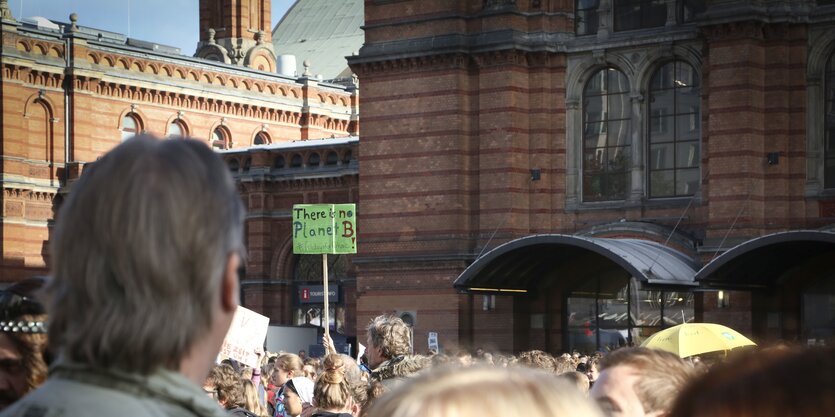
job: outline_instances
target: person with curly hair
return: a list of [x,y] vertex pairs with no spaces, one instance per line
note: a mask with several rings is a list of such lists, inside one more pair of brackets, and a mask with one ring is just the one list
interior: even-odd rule
[[258,417],[255,413],[245,408],[246,404],[243,380],[239,374],[229,364],[221,364],[212,368],[203,386],[205,392],[217,401],[220,406],[227,410],[229,415],[240,417]]
[[421,355],[412,355],[411,333],[409,327],[399,317],[388,315],[383,315],[374,318],[367,327],[368,339],[367,357],[369,365],[372,369],[371,376],[372,381],[381,381],[385,385],[416,372],[428,366],[431,362],[429,358]]
[[549,372],[555,372],[556,362],[553,356],[546,352],[539,350],[531,350],[519,354],[515,360],[514,364],[517,365],[524,366]]

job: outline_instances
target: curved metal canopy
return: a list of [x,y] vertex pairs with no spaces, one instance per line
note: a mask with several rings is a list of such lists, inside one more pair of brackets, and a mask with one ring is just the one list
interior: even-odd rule
[[454,283],[454,287],[461,290],[507,292],[535,290],[549,281],[578,283],[599,276],[635,277],[648,284],[659,285],[694,286],[695,264],[691,258],[676,250],[654,242],[636,239],[620,239],[598,238],[555,234],[527,236],[501,245],[480,257],[459,276]]
[[790,270],[803,266],[810,268],[809,273],[818,273],[824,270],[835,270],[835,233],[822,231],[805,230],[775,233],[750,240],[730,249],[714,259],[702,268],[695,276],[696,281],[707,286],[724,287],[762,287],[771,285],[784,274]]

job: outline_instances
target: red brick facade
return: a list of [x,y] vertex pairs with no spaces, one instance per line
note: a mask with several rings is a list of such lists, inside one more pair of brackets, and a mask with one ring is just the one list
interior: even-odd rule
[[[438,330],[445,346],[487,346],[508,350],[539,348],[560,351],[564,329],[564,294],[559,290],[526,298],[496,297],[495,308],[482,308],[482,295],[458,294],[450,286],[473,259],[502,243],[525,236],[550,233],[642,238],[673,246],[703,265],[728,248],[749,239],[782,230],[815,229],[834,223],[828,212],[828,194],[815,187],[821,176],[807,173],[813,157],[807,137],[812,121],[823,116],[822,101],[810,110],[807,90],[823,73],[809,74],[810,50],[816,42],[809,35],[829,39],[835,28],[826,18],[814,24],[795,23],[792,13],[768,11],[770,18],[748,11],[751,2],[709,2],[698,24],[683,22],[671,8],[665,26],[621,32],[612,31],[612,9],[600,8],[600,29],[588,36],[575,35],[574,1],[366,1],[366,43],[359,56],[349,61],[363,83],[363,130],[359,195],[363,245],[355,262],[358,268],[357,314],[360,325],[381,312],[416,311],[416,350],[426,349],[425,333]],[[694,67],[701,85],[698,125],[700,149],[700,190],[690,197],[656,199],[649,196],[649,79],[663,64],[675,61]],[[607,67],[623,72],[630,83],[632,165],[629,169],[631,187],[625,199],[593,203],[582,200],[582,115],[584,107],[583,87],[594,72]],[[697,296],[697,315],[752,331],[751,298],[747,292],[733,293],[734,314],[718,310],[702,298],[716,297],[713,292]],[[640,225],[628,231],[593,232],[623,222]],[[780,162],[768,165],[767,156],[776,153]]]
[[[4,19],[2,42],[2,179],[3,185],[0,281],[8,282],[47,272],[49,235],[57,207],[85,166],[121,142],[126,115],[137,123],[135,130],[166,138],[173,122],[180,126],[183,135],[202,140],[210,147],[214,130],[223,131],[225,143],[214,145],[232,150],[224,157],[240,166],[236,177],[249,212],[246,229],[249,254],[247,280],[242,284],[245,305],[269,315],[276,324],[291,324],[288,283],[292,281],[295,258],[288,253],[289,217],[280,214],[297,202],[350,202],[356,200],[356,141],[329,146],[329,139],[312,141],[309,147],[302,140],[358,135],[358,91],[356,87],[325,84],[309,78],[290,78],[274,74],[274,66],[261,70],[249,60],[236,67],[180,55],[146,43],[136,43],[117,34],[99,35],[96,29],[67,24],[62,31]],[[259,28],[264,30],[270,50],[269,1],[258,1],[261,15]],[[310,165],[308,155],[321,151],[321,170]],[[291,168],[291,158],[297,154],[303,155],[303,166]],[[278,155],[287,158],[284,170],[275,166]],[[345,300],[353,300],[353,285],[347,285]],[[266,142],[253,152],[256,139]],[[244,5],[234,11],[249,13]],[[240,33],[255,39],[246,29]]]

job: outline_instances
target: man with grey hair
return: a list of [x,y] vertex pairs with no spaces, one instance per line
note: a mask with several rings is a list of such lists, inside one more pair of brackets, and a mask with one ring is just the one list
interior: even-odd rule
[[1,416],[70,416],[93,415],[143,416],[225,416],[224,412],[201,387],[216,357],[238,304],[238,271],[244,251],[242,240],[244,210],[225,164],[206,144],[192,140],[161,140],[141,135],[122,143],[85,170],[60,211],[51,242],[52,278],[47,287],[50,343],[59,355],[45,384],[6,410]]
[[417,372],[430,365],[431,361],[428,357],[420,355],[411,355],[412,349],[411,330],[401,318],[391,315],[382,315],[373,318],[367,327],[367,356],[369,365],[372,369],[371,378],[370,401],[397,385],[406,377]]

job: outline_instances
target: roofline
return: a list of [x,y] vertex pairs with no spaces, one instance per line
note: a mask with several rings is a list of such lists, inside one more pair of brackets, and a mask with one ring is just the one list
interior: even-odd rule
[[[659,250],[663,249],[673,257],[675,252],[681,255],[682,264],[688,257],[675,250],[652,241],[635,239],[616,239],[596,238],[559,234],[544,234],[527,236],[505,243],[491,250],[478,258],[464,270],[454,282],[453,287],[459,290],[467,290],[478,285],[470,285],[468,281],[474,277],[494,260],[514,250],[536,244],[544,244],[567,245],[589,250],[605,257],[629,272],[635,277],[650,285],[696,286],[695,281],[678,281],[658,278],[654,276],[651,270],[642,271],[606,246],[601,243],[605,242],[622,240],[639,241],[655,245]],[[692,264],[687,266],[691,269],[694,275],[695,271]]]
[[791,231],[779,232],[752,239],[738,245],[726,251],[709,262],[695,274],[694,278],[696,282],[700,282],[704,280],[706,284],[711,281],[705,279],[712,275],[729,262],[742,255],[763,247],[786,242],[802,242],[800,241],[829,243],[835,245],[835,233],[827,231],[813,230],[800,230],[798,231]]

